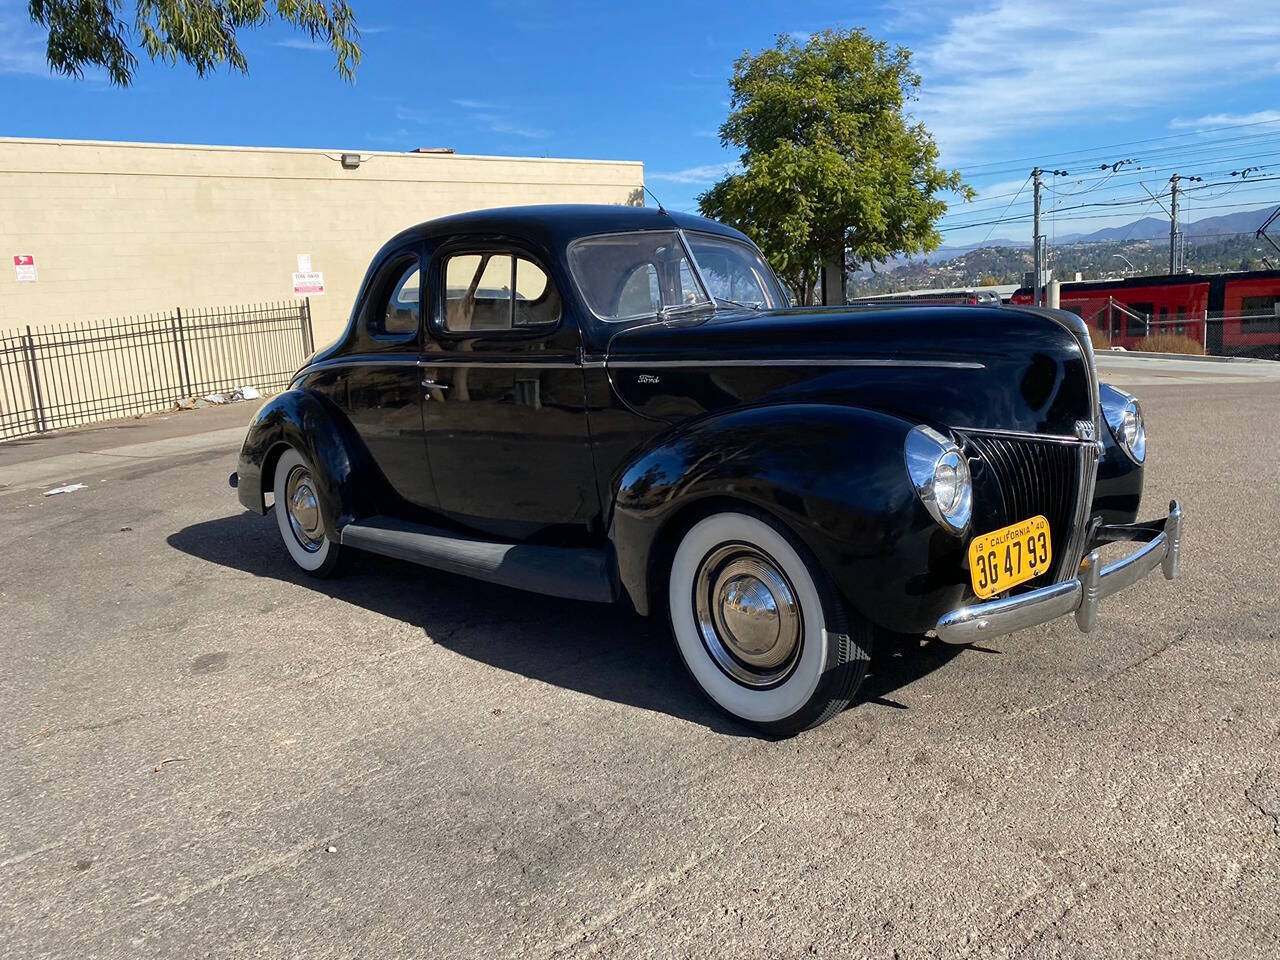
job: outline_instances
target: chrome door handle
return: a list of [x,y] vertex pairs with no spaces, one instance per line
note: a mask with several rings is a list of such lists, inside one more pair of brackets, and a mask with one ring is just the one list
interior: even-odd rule
[[422,387],[430,389],[438,389],[443,391],[447,391],[451,385],[428,379],[424,379],[422,382]]

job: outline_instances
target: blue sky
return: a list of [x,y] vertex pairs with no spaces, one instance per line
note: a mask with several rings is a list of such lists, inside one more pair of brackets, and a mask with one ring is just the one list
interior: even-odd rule
[[[1035,160],[1070,171],[1046,200],[1056,233],[1077,232],[1162,212],[1158,202],[1145,203],[1145,188],[1159,195],[1172,169],[1217,183],[1186,200],[1192,217],[1280,200],[1280,182],[1255,181],[1280,165],[1280,4],[1218,0],[1214,3],[1033,0],[884,2],[649,2],[642,5],[516,0],[402,4],[353,0],[366,56],[354,86],[337,79],[329,52],[276,25],[243,35],[251,73],[197,79],[189,69],[142,62],[134,86],[123,92],[93,75],[79,82],[49,75],[43,59],[43,38],[25,17],[25,1],[0,0],[0,135],[393,150],[448,145],[460,152],[643,160],[648,184],[670,208],[693,209],[697,195],[737,159],[718,143],[717,130],[728,109],[728,79],[737,55],[769,45],[779,33],[803,36],[822,28],[858,26],[912,50],[925,83],[913,111],[936,134],[946,164],[959,168],[980,194],[976,204],[955,206],[944,220],[946,244],[1030,235],[1027,223],[984,223],[1030,210],[1026,175]],[[1144,198],[1143,204],[1069,211],[1087,195],[1089,202]],[[1250,164],[1265,167],[1249,184],[1231,180],[1229,169]],[[1109,178],[1098,166],[1123,158],[1137,161]]]

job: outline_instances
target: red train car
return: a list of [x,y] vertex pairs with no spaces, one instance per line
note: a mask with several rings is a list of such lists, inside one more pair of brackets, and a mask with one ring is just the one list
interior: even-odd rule
[[[1060,306],[1082,316],[1090,325],[1108,334],[1113,345],[1130,348],[1150,334],[1169,333],[1186,336],[1203,344],[1206,353],[1280,359],[1280,269],[1216,274],[1186,274],[1061,283]],[[1031,304],[1032,291],[1024,286],[1013,294],[1011,303]]]

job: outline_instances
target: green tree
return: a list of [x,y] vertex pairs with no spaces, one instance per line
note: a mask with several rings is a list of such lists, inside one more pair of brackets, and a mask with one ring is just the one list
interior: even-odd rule
[[941,240],[934,224],[947,208],[939,194],[951,192],[973,197],[958,173],[938,167],[938,148],[924,126],[908,117],[907,106],[916,99],[921,77],[912,71],[910,51],[875,40],[861,29],[817,33],[803,46],[781,35],[775,46],[754,55],[745,52],[735,63],[730,114],[719,130],[722,146],[740,148],[741,170],[726,176],[698,198],[703,214],[733,224],[752,237],[805,305],[813,302],[822,263],[843,256],[846,271],[884,261],[895,254],[923,252],[936,248]]
[[311,40],[333,49],[337,73],[350,82],[361,59],[359,32],[347,2],[314,0],[138,0],[133,18],[121,12],[121,0],[29,0],[29,14],[33,22],[48,29],[47,58],[53,71],[80,78],[86,66],[105,68],[113,84],[129,86],[139,61],[132,49],[136,44],[149,59],[175,64],[180,60],[192,66],[201,77],[223,65],[246,74],[249,65],[238,43],[238,32],[262,26],[274,17],[303,31]]

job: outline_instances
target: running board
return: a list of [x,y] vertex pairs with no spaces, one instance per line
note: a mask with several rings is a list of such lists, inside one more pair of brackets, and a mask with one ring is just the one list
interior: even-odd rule
[[551,547],[486,541],[461,536],[436,528],[414,524],[386,516],[375,516],[347,524],[341,531],[340,542],[344,545],[489,582],[537,593],[570,599],[608,603],[615,599],[614,580],[606,551],[600,549]]

